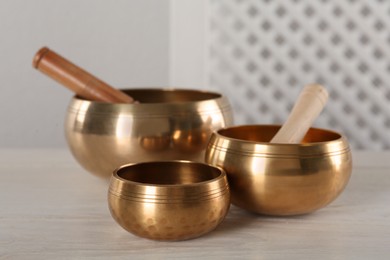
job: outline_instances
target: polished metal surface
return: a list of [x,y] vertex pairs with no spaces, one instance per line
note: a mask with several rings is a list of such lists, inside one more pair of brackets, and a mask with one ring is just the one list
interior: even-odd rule
[[143,89],[123,90],[141,103],[137,104],[113,104],[88,101],[76,97],[70,102],[65,125],[65,131],[68,144],[73,155],[84,168],[94,174],[102,177],[109,178],[114,169],[124,164],[147,161],[168,160],[182,160],[203,161],[205,149],[209,138],[213,130],[232,125],[233,121],[231,108],[226,98],[217,93],[199,91],[195,90]]
[[138,236],[158,240],[183,240],[197,237],[209,232],[222,222],[229,209],[230,201],[230,193],[225,172],[222,169],[201,163],[185,161],[165,161],[163,162],[149,162],[126,165],[116,170],[111,178],[108,194],[108,203],[111,214],[118,224],[128,231]]
[[347,139],[338,133],[322,129],[311,128],[301,144],[272,144],[268,143],[281,126],[263,125],[247,125],[222,129],[213,133],[206,151],[206,163],[221,167],[225,170],[228,178],[232,196],[232,203],[240,207],[259,214],[276,215],[294,215],[308,213],[324,207],[334,200],[344,189],[350,177],[352,169],[352,158]]

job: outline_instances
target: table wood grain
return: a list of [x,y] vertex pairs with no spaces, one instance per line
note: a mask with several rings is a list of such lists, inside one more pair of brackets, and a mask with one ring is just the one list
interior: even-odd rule
[[118,226],[110,216],[106,201],[107,183],[87,173],[79,166],[66,149],[20,149],[10,150],[2,149],[0,153],[0,259],[150,259],[192,258],[223,259],[390,259],[390,153],[354,152],[354,167],[351,180],[343,194],[329,206],[312,214],[294,217],[268,217],[251,214],[236,207],[232,207],[225,221],[214,231],[205,236],[191,240],[179,242],[157,242],[135,237]]

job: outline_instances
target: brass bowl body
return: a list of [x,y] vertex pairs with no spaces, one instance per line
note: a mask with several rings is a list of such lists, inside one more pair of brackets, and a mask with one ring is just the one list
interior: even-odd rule
[[246,125],[222,129],[214,133],[211,138],[206,153],[206,163],[224,168],[227,174],[232,196],[232,203],[244,209],[261,214],[281,216],[303,214],[311,212],[321,208],[333,201],[343,190],[347,184],[351,174],[352,166],[352,158],[347,139],[338,133],[322,129],[311,128],[301,144],[272,144],[268,143],[281,126],[263,125]]
[[149,162],[127,165],[116,170],[111,178],[108,195],[108,203],[111,214],[118,224],[128,231],[140,237],[157,240],[182,240],[194,238],[209,232],[222,222],[229,209],[230,201],[230,194],[226,174],[222,169],[201,163],[185,161],[163,161],[161,162]]
[[100,102],[94,102],[74,97],[69,106],[65,126],[66,139],[72,153],[79,163],[88,171],[99,176],[109,178],[114,169],[124,164],[147,161],[166,160],[180,160],[203,161],[205,149],[209,138],[213,130],[233,124],[232,112],[227,99],[219,94],[215,93],[192,90],[133,89],[124,91],[141,103],[137,104],[112,104]]

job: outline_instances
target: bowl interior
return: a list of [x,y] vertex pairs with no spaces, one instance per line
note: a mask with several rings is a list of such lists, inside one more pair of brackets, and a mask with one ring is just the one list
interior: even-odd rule
[[168,161],[166,162],[152,162],[140,163],[126,166],[119,169],[116,174],[121,178],[127,181],[146,184],[159,185],[174,185],[193,184],[210,181],[220,176],[223,172],[219,169],[205,164],[192,162],[178,162]]
[[[277,132],[281,126],[277,125],[247,125],[241,126],[231,127],[219,130],[218,134],[228,138],[235,139],[252,142],[269,142],[272,138]],[[302,143],[306,143],[325,142],[336,140],[341,138],[340,134],[328,130],[315,128],[310,128],[303,140]]]
[[[188,102],[192,102],[210,100],[218,98],[221,98],[221,94],[213,92],[201,91],[197,90],[185,89],[122,89],[122,91],[129,95],[141,103],[167,103]],[[84,99],[81,97],[77,96],[78,99]]]

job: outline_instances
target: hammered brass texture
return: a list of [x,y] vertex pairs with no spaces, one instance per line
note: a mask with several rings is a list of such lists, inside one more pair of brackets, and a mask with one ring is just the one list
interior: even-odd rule
[[222,169],[201,163],[185,161],[165,161],[163,162],[149,162],[126,165],[116,170],[111,178],[108,194],[108,203],[111,214],[117,223],[129,232],[141,237],[157,240],[170,240],[174,241],[194,238],[207,233],[216,228],[223,220],[228,211],[230,203],[230,193],[225,172]]
[[124,91],[141,103],[138,104],[114,104],[84,100],[74,96],[69,106],[65,126],[66,139],[72,153],[79,163],[88,171],[98,176],[109,178],[114,169],[124,164],[147,161],[180,160],[203,161],[205,149],[212,131],[232,125],[233,119],[230,104],[225,97],[217,93],[184,89],[133,89]]
[[349,181],[352,169],[352,155],[346,138],[338,133],[323,129],[311,128],[306,135],[302,143],[298,144],[275,144],[267,143],[281,127],[274,125],[245,125],[222,129],[213,133],[207,148],[205,162],[223,168],[227,173],[232,196],[232,203],[244,209],[261,214],[280,216],[305,214],[321,208],[332,202],[344,189]]

